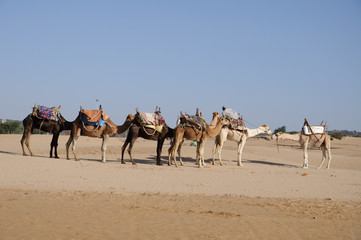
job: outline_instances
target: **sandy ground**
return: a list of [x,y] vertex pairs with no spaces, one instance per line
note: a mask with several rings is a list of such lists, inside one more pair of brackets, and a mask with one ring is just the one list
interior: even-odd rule
[[131,165],[127,152],[125,155],[126,165],[120,164],[120,153],[124,138],[110,138],[107,150],[107,163],[101,163],[100,139],[81,137],[75,147],[81,161],[65,160],[65,144],[68,136],[61,136],[59,140],[59,159],[48,159],[51,135],[34,135],[31,139],[31,147],[36,157],[22,156],[20,144],[21,135],[0,135],[0,239],[205,239],[361,239],[361,138],[348,138],[332,141],[332,156],[331,169],[316,169],[321,159],[321,150],[310,150],[310,169],[302,169],[302,151],[293,142],[282,142],[283,146],[278,154],[275,142],[262,139],[250,139],[246,144],[243,155],[243,167],[236,166],[236,143],[226,142],[222,152],[224,166],[210,165],[212,156],[213,138],[206,143],[205,152],[207,167],[200,169],[194,165],[195,149],[186,141],[182,149],[185,165],[178,167],[166,165],[169,140],[165,143],[162,155],[164,166],[155,166],[155,152],[156,142],[138,139],[133,149],[136,166]]

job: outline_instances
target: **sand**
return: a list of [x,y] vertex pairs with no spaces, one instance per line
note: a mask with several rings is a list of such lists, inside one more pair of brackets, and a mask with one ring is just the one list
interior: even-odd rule
[[138,139],[133,149],[133,156],[137,165],[133,167],[126,152],[125,156],[126,164],[122,166],[119,159],[124,138],[110,138],[107,150],[107,163],[101,163],[100,139],[80,137],[76,148],[80,161],[65,160],[65,146],[68,136],[59,136],[59,159],[49,158],[51,135],[32,135],[31,146],[36,157],[22,156],[20,144],[21,135],[0,135],[0,239],[196,239],[361,239],[361,138],[346,138],[332,141],[332,156],[331,169],[325,169],[327,163],[320,169],[316,169],[321,159],[321,151],[316,149],[310,150],[309,157],[310,169],[302,169],[302,151],[294,142],[282,142],[283,146],[278,154],[275,141],[268,141],[264,139],[250,139],[244,148],[242,167],[236,166],[237,150],[235,142],[226,142],[222,152],[224,166],[210,165],[214,140],[209,140],[205,146],[206,167],[201,169],[195,166],[195,148],[186,141],[182,149],[185,165],[178,167],[167,165],[168,139],[164,145],[162,159],[164,166],[155,166],[155,154],[156,142]]

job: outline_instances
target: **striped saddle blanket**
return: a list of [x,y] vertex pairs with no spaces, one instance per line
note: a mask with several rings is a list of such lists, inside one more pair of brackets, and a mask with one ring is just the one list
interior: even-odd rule
[[32,114],[37,117],[54,121],[58,121],[60,118],[60,114],[59,109],[62,107],[51,107],[51,108],[35,104],[35,105],[33,108],[33,112]]

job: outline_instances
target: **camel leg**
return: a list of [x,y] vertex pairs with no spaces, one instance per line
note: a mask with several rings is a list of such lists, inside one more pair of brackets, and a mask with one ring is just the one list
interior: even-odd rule
[[157,156],[156,165],[162,166],[163,164],[161,162],[161,158],[160,158],[162,151],[162,149],[164,142],[165,139],[164,138],[160,138],[159,140],[158,138],[157,145]]
[[238,143],[238,161],[237,165],[239,166],[243,166],[241,162],[242,158],[243,149],[246,143],[247,139],[246,138],[242,140]]
[[178,167],[178,165],[176,159],[176,151],[179,149],[180,145],[180,141],[176,139],[174,139],[172,144],[168,151],[168,164],[170,167],[172,163],[171,159],[173,158],[175,163],[175,166]]
[[328,157],[328,161],[327,168],[328,170],[330,168],[331,158],[332,158],[331,153],[331,148],[329,145],[327,148]]
[[220,157],[219,153],[220,141],[220,137],[218,134],[215,139],[215,142],[212,153],[212,165],[216,165],[215,164],[216,153],[218,153],[219,159]]
[[171,145],[168,150],[168,166],[171,166],[171,160],[173,157],[175,153],[175,146],[176,142],[174,138],[173,141],[172,140]]
[[130,142],[129,143],[128,153],[130,157],[132,164],[132,165],[136,165],[136,164],[132,156],[132,149],[134,144],[136,140],[136,138],[131,138]]
[[172,155],[173,153],[174,152],[172,147],[173,147],[174,142],[173,141],[169,149],[168,150],[168,166],[171,166],[171,158],[174,156]]
[[71,148],[75,159],[75,161],[79,161],[79,160],[76,155],[75,150],[76,142],[77,138],[76,137],[72,139],[72,143],[71,146],[72,144]]
[[24,144],[24,142],[26,146],[29,151],[30,155],[33,156],[34,156],[31,150],[30,145],[31,130],[25,129],[24,128],[24,132],[21,140],[21,144],[24,157],[25,156],[27,155],[25,151]]
[[307,139],[303,145],[303,149],[304,161],[303,168],[307,169],[308,167],[308,141]]
[[183,163],[181,155],[181,149],[184,142],[184,139],[182,139],[182,140],[178,145],[177,151],[179,158],[179,160],[182,167],[183,165]]
[[69,155],[69,149],[68,151],[70,144],[71,146],[72,152],[76,161],[80,161],[79,160],[76,155],[75,151],[76,141],[78,138],[80,134],[80,130],[82,129],[73,128],[71,132],[70,136],[67,143],[66,144],[67,159],[70,160]]
[[66,144],[66,159],[69,160],[70,160],[69,155],[69,147],[73,140],[73,135],[72,130],[69,137],[69,138]]
[[122,147],[121,158],[121,164],[125,164],[124,157],[124,153],[126,149],[126,148],[128,145],[130,141],[128,137],[127,137]]
[[52,158],[53,154],[53,147],[54,149],[54,156],[55,158],[59,158],[57,152],[58,143],[59,133],[54,133],[52,138],[50,152],[50,158]]
[[182,141],[177,140],[176,142],[175,140],[175,146],[173,152],[172,150],[172,154],[174,159],[175,166],[178,167],[178,165],[176,159],[176,152],[178,152],[181,165],[183,165],[180,154],[181,145]]
[[103,139],[101,148],[102,154],[102,162],[105,163],[106,161],[106,149],[109,136],[107,135],[103,135]]
[[328,170],[330,166],[331,156],[330,148],[328,148],[324,145],[321,146],[322,156],[322,160],[318,168],[319,169],[321,168],[323,164],[326,159],[326,155],[328,157],[328,161],[327,168]]
[[221,153],[224,143],[227,140],[222,140],[222,137],[221,139],[219,134],[216,138],[214,147],[213,152],[213,160],[212,165],[215,165],[215,156],[217,152],[218,154],[219,161],[221,166],[223,166],[223,163],[221,157]]
[[198,167],[200,168],[204,166],[205,165],[204,162],[204,141],[199,141],[199,144],[197,144],[197,146],[199,145],[198,149],[197,153],[198,157],[197,156],[198,163]]

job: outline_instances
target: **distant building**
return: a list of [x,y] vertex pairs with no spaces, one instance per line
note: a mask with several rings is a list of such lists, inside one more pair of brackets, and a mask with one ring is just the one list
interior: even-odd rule
[[5,119],[1,119],[1,123],[4,123],[8,120]]

